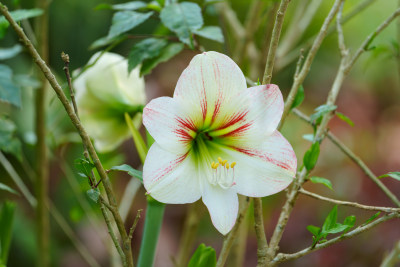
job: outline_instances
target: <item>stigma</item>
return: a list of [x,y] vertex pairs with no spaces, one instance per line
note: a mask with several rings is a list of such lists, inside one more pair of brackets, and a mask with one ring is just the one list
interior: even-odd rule
[[212,172],[213,174],[210,182],[214,185],[219,185],[222,189],[227,189],[235,185],[235,170],[236,162],[228,163],[228,161],[224,160],[220,157],[218,157],[218,162],[212,162],[211,164]]

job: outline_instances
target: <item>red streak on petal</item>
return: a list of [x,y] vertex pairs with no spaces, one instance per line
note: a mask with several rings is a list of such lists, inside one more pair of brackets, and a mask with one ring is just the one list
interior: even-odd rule
[[235,147],[231,147],[234,149],[239,152],[243,153],[249,156],[259,158],[263,160],[264,161],[269,162],[283,169],[293,171],[292,164],[291,164],[288,162],[282,162],[268,155],[268,153],[264,153],[261,151],[254,149],[247,149]]
[[183,119],[179,117],[177,117],[175,118],[178,124],[178,127],[173,131],[180,137],[180,141],[182,141],[186,143],[191,141],[194,138],[190,135],[190,131],[196,132],[198,130],[197,129],[194,123],[191,119]]
[[245,124],[237,128],[236,128],[230,132],[223,135],[221,137],[238,136],[242,135],[245,132],[249,129],[252,124],[250,123],[246,123],[248,124]]
[[187,157],[188,153],[185,154],[177,158],[169,163],[168,166],[158,169],[154,174],[153,178],[153,182],[157,182],[158,181],[171,172]]
[[200,101],[201,101],[201,106],[203,117],[204,120],[206,118],[207,110],[207,98],[205,86],[204,80],[203,69],[203,65],[201,64],[200,66],[201,76],[203,88],[203,95]]
[[237,113],[232,116],[222,125],[215,130],[220,130],[225,129],[233,125],[242,121],[245,121],[245,118],[248,113],[248,111],[243,111],[239,113]]

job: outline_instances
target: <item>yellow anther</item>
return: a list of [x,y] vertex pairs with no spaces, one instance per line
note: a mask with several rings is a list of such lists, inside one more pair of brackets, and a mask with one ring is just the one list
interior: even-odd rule
[[222,161],[221,165],[222,163],[222,167],[223,165],[224,167],[227,162],[227,160],[223,160],[225,161]]
[[211,168],[213,168],[214,170],[215,162],[212,162],[211,164]]
[[219,165],[219,163],[215,163],[214,165],[214,169],[217,169]]
[[218,157],[219,164],[220,163],[222,163],[222,161],[221,157]]
[[228,165],[230,164],[226,164],[226,166],[225,166],[227,170],[228,170],[230,166]]
[[232,162],[231,164],[231,168],[233,168],[236,164],[236,162]]

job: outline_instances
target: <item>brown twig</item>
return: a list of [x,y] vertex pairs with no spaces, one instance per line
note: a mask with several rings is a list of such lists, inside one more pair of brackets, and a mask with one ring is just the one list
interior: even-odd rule
[[139,209],[137,212],[137,214],[133,223],[130,229],[129,233],[128,237],[129,235],[129,240],[132,240],[133,234],[136,228],[136,227],[141,215],[142,209]]
[[339,205],[355,207],[356,208],[367,210],[376,211],[380,211],[389,213],[394,212],[400,212],[400,208],[381,207],[375,206],[370,206],[357,203],[356,202],[344,201],[334,199],[325,197],[308,191],[300,188],[299,192],[303,194],[319,200],[321,200],[335,204]]
[[268,244],[266,238],[264,227],[263,218],[262,202],[261,198],[254,198],[254,213],[255,229],[257,240],[257,262],[258,260],[257,266],[264,266],[267,260],[267,254]]
[[267,57],[265,69],[263,77],[263,84],[268,84],[271,82],[275,59],[276,53],[277,47],[278,49],[279,40],[283,24],[284,17],[290,0],[281,0],[281,2],[278,10],[276,16],[274,27],[272,33],[271,41],[269,47],[268,55]]

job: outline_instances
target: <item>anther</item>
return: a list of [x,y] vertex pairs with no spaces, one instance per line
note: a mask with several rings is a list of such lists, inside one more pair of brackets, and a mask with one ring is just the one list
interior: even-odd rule
[[236,164],[236,162],[232,162],[231,164],[231,168],[233,168]]

